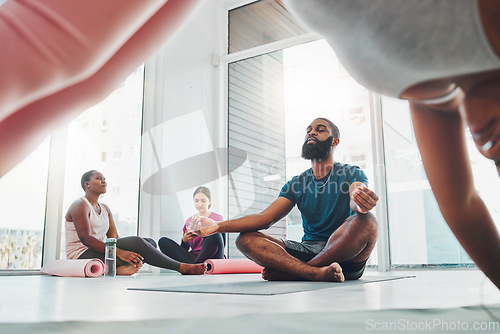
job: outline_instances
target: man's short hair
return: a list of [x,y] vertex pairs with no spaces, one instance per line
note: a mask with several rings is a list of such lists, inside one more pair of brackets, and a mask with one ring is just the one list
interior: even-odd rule
[[338,128],[333,122],[326,118],[321,117],[317,118],[326,121],[329,125],[332,132],[333,137],[336,138],[340,139],[340,132]]

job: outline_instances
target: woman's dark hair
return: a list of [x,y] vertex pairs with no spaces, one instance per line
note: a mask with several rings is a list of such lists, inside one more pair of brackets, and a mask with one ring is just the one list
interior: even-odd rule
[[91,181],[90,180],[90,178],[93,174],[99,172],[96,170],[90,170],[83,174],[81,178],[81,186],[84,191],[85,191],[85,182]]
[[[197,187],[193,194],[193,199],[197,193],[203,193],[209,200],[210,202],[212,199],[210,190],[206,187],[202,186],[198,186],[200,187]],[[208,207],[209,208],[211,207],[211,203]]]

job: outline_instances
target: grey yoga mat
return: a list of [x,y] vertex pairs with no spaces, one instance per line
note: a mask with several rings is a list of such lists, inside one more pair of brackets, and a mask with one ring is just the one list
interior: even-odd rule
[[128,288],[128,290],[153,291],[160,292],[173,292],[196,293],[227,294],[250,295],[270,295],[283,294],[332,288],[338,288],[369,283],[380,282],[415,277],[413,276],[365,276],[360,279],[353,281],[347,281],[343,283],[323,282],[295,281],[291,282],[287,281],[265,281],[261,280],[255,281],[249,281],[225,283],[190,285],[179,286],[159,287],[135,288]]

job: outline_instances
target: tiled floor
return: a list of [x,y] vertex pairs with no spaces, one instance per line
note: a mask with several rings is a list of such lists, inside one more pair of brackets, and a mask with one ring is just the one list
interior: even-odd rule
[[247,315],[301,315],[315,313],[361,312],[374,310],[454,308],[475,305],[500,305],[500,293],[479,271],[471,269],[449,269],[445,270],[430,269],[410,271],[392,271],[384,274],[370,269],[364,275],[414,275],[414,278],[346,286],[333,282],[331,288],[312,291],[267,296],[135,291],[126,288],[178,286],[194,284],[223,284],[231,282],[262,280],[258,274],[187,276],[172,273],[150,274],[138,274],[134,277],[100,278],[91,279],[42,276],[0,276],[0,333],[4,333],[2,323],[28,323],[74,321],[95,321],[99,322],[156,320],[161,319],[192,321],[198,319],[240,317]]

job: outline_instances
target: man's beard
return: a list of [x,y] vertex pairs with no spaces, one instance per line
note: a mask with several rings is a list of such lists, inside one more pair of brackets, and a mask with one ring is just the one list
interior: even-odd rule
[[333,136],[329,136],[325,141],[321,141],[317,140],[315,144],[307,144],[307,139],[304,143],[302,147],[302,158],[309,160],[320,160],[318,161],[326,160],[330,155],[331,149],[331,145],[333,141]]

